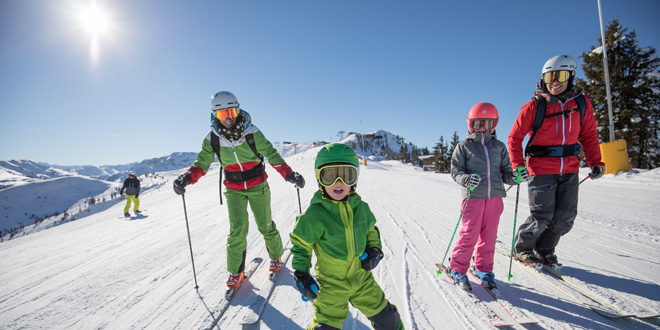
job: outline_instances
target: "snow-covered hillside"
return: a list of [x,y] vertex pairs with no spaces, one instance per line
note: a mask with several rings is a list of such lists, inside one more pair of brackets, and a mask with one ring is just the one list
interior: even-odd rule
[[[215,329],[238,330],[245,306],[258,297],[266,281],[267,267],[262,265],[239,293],[224,316],[215,321],[227,274],[225,268],[226,236],[229,229],[226,206],[218,203],[218,166],[212,166],[208,175],[187,189],[185,200],[199,290],[195,290],[182,196],[172,193],[171,182],[187,165],[177,170],[160,173],[168,182],[140,195],[145,216],[139,219],[122,219],[122,202],[92,215],[0,244],[0,329],[207,329],[216,323]],[[483,329],[492,328],[476,310],[460,299],[462,294],[442,277],[436,276],[434,263],[439,262],[447,248],[460,211],[460,189],[448,175],[423,171],[419,168],[370,156],[361,168],[358,191],[377,217],[384,245],[385,258],[373,272],[391,302],[398,307],[407,329]],[[571,277],[614,306],[636,314],[660,312],[660,224],[659,219],[660,169],[586,180],[580,187],[579,214],[573,230],[561,240],[557,252]],[[660,329],[658,317],[643,321],[635,318],[607,319],[590,310],[562,287],[549,284],[541,274],[532,274],[514,263],[511,282],[506,281],[510,259],[497,254],[494,269],[502,290],[514,298],[515,305],[528,311],[540,321],[538,325],[512,325],[517,329]],[[312,304],[302,301],[295,288],[289,261],[256,329],[305,329],[313,317]],[[286,243],[299,210],[296,189],[269,166],[268,173],[272,195],[273,217]],[[314,182],[313,162],[318,146],[306,150],[282,151],[288,164],[305,176],[307,185],[300,193],[303,210],[317,188]],[[511,245],[516,187],[506,199],[498,236],[503,249]],[[247,258],[267,257],[265,245],[255,226],[251,223]],[[372,329],[365,317],[352,309],[343,329]],[[522,186],[517,219],[519,224],[528,214],[526,185]]]

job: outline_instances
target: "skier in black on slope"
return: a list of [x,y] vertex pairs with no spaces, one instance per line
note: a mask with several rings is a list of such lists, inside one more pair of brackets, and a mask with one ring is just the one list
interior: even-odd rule
[[140,189],[140,182],[132,171],[129,170],[128,177],[124,182],[122,187],[120,191],[120,195],[123,195],[126,191],[126,199],[127,201],[124,210],[124,217],[130,217],[129,211],[132,201],[134,204],[134,211],[136,215],[142,213],[139,209],[140,203],[139,199]]
[[516,177],[524,180],[527,176],[526,170],[512,171],[507,149],[505,144],[496,138],[495,131],[499,118],[497,108],[491,103],[478,103],[471,108],[467,117],[468,135],[466,139],[458,143],[452,154],[451,165],[451,176],[456,182],[464,187],[462,191],[464,211],[462,217],[462,226],[450,260],[450,275],[459,286],[469,292],[471,288],[466,273],[470,265],[470,260],[474,252],[475,265],[473,272],[487,287],[492,289],[496,287],[493,274],[494,254],[500,215],[503,211],[503,199],[506,195],[504,184],[514,185],[520,182]]
[[[515,239],[514,258],[533,268],[559,265],[555,250],[560,238],[571,230],[577,214],[579,176],[579,161],[578,156],[583,148],[585,158],[591,169],[590,177],[595,180],[605,174],[605,165],[601,160],[597,127],[592,105],[588,98],[582,95],[582,90],[574,89],[574,82],[577,66],[576,61],[569,55],[558,55],[549,59],[543,66],[541,79],[538,83],[534,98],[522,107],[509,135],[508,144],[511,162],[514,168],[522,166],[527,167],[531,176],[528,187],[529,195],[530,215],[519,228]],[[537,109],[545,109],[543,118],[538,118],[540,125],[536,129]],[[523,140],[528,133],[531,137],[526,148],[522,148]]]

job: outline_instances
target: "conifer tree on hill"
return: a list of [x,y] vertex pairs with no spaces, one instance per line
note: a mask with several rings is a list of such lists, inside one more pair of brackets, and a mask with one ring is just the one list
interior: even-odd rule
[[[629,32],[619,24],[619,20],[612,20],[605,31],[610,79],[615,139],[626,139],[631,165],[636,168],[657,168],[660,164],[660,70],[660,60],[656,55],[656,50],[651,47],[639,47],[635,31]],[[589,97],[593,105],[598,126],[599,139],[603,142],[609,142],[609,121],[603,64],[602,41],[599,37],[600,47],[591,46],[590,51],[581,55],[583,62],[582,68],[587,80],[576,79],[576,85],[584,90],[584,94]]]

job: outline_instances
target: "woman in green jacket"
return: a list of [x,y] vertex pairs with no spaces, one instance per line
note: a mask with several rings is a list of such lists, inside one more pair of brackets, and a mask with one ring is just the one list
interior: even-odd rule
[[251,123],[250,115],[240,108],[237,98],[231,92],[221,91],[213,96],[211,102],[211,115],[212,129],[207,135],[202,144],[202,149],[198,154],[196,160],[187,172],[178,177],[173,183],[174,191],[178,194],[184,194],[186,185],[195,183],[208,172],[209,167],[216,156],[223,168],[225,191],[229,216],[230,229],[227,239],[227,269],[230,273],[227,283],[226,295],[231,295],[243,282],[246,256],[249,215],[247,209],[249,203],[258,229],[263,236],[271,260],[269,268],[269,277],[273,280],[283,265],[280,257],[283,253],[282,241],[278,230],[271,216],[271,196],[267,181],[268,176],[265,171],[264,156],[273,168],[285,179],[300,188],[304,187],[304,178],[290,168],[260,130]]
[[[325,146],[319,151],[315,163],[316,178],[320,188],[315,194],[306,212],[297,217],[297,221],[293,231],[290,235],[293,246],[291,250],[293,255],[292,267],[295,271],[296,287],[303,295],[303,300],[314,299],[315,316],[312,323],[307,329],[321,330],[340,329],[348,314],[348,302],[365,314],[376,330],[390,330],[405,329],[395,306],[388,302],[382,290],[376,282],[371,271],[379,263],[383,256],[379,231],[375,225],[376,219],[368,206],[355,191],[359,170],[359,161],[353,149],[343,144],[334,143]],[[316,254],[317,261],[315,269],[319,285],[310,274],[312,252]]]

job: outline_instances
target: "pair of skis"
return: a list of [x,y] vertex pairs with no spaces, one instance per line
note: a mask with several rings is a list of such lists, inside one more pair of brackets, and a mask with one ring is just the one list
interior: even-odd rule
[[[643,315],[626,312],[608,300],[594,293],[585,287],[575,282],[564,276],[561,267],[553,267],[545,265],[540,269],[535,269],[526,265],[519,261],[515,261],[517,265],[531,274],[539,278],[545,282],[550,286],[560,291],[569,297],[587,307],[602,316],[613,319],[630,318],[646,319],[660,317],[660,313],[652,311]],[[498,251],[503,248],[498,246],[496,250],[498,254],[508,258],[509,256],[507,251]]]
[[[471,291],[466,291],[461,288],[455,283],[454,279],[450,277],[448,268],[445,266],[440,264],[436,264],[438,271],[444,273],[449,280],[454,284],[457,290],[463,293],[463,297],[475,307],[486,319],[491,325],[498,327],[513,326],[513,324],[504,320],[495,310]],[[498,289],[491,289],[470,271],[471,276],[477,281],[508,314],[516,323],[523,324],[532,324],[539,322],[531,316],[524,310],[513,305],[508,298]]]
[[[259,289],[260,292],[251,303],[240,307],[241,311],[245,310],[244,316],[240,322],[241,325],[251,325],[259,322],[261,315],[267,304],[276,286],[279,275],[279,273],[273,277],[267,280],[265,286]],[[225,296],[224,300],[221,301],[220,305],[216,308],[217,312],[214,316],[214,320],[210,328],[214,328],[219,320],[221,319],[231,304],[232,300],[244,285],[257,270],[264,260],[261,258],[255,258],[247,265],[244,271],[244,279],[238,287],[230,293]],[[282,257],[282,266],[286,265],[291,255],[290,248],[286,248]]]

